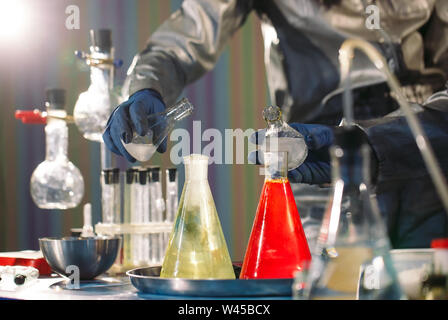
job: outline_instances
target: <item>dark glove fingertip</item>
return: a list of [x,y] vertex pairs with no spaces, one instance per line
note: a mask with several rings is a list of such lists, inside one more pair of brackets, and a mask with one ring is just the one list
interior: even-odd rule
[[301,183],[303,179],[303,177],[300,172],[296,169],[294,170],[288,171],[288,180],[289,178],[290,182],[297,183]]

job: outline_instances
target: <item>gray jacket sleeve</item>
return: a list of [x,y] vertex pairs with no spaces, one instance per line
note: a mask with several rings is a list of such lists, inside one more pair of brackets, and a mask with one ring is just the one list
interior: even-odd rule
[[425,34],[425,51],[426,58],[431,66],[435,66],[441,68],[448,75],[448,1],[444,0],[437,0],[435,4],[435,9],[432,17],[428,24],[427,30]]
[[156,90],[161,94],[167,105],[173,104],[181,93],[185,86],[194,81],[213,68],[227,41],[244,22],[251,10],[253,0],[185,0],[180,9],[172,14],[150,37],[144,50],[135,56],[128,73],[123,90],[124,95],[130,95],[142,89],[149,88]]
[[[404,116],[396,115],[394,116],[387,116],[376,120],[360,122],[360,126],[364,129],[368,136],[369,141],[376,154],[378,161],[378,183],[394,180],[407,179],[421,177],[428,175],[424,161],[417,146],[411,131]],[[448,174],[448,91],[442,91],[431,96],[424,104],[417,116],[431,144],[442,170]]]

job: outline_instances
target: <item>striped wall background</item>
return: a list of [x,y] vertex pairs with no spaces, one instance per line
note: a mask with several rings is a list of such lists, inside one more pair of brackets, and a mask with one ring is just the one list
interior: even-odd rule
[[[82,227],[82,206],[72,210],[62,211],[39,210],[34,204],[29,193],[30,177],[34,169],[45,158],[45,144],[43,126],[25,125],[14,119],[14,109],[21,109],[43,108],[46,87],[64,87],[68,92],[68,110],[71,114],[78,95],[89,86],[89,72],[74,58],[73,51],[79,49],[88,50],[88,30],[94,28],[111,28],[117,57],[124,59],[124,65],[116,74],[117,84],[122,83],[129,65],[135,53],[142,49],[147,38],[171,13],[180,7],[182,0],[2,0],[1,4],[8,1],[23,1],[29,9],[28,30],[23,37],[0,41],[0,251],[38,249],[38,237],[68,235],[71,227]],[[234,129],[260,128],[264,126],[261,117],[261,109],[268,103],[268,99],[263,61],[263,49],[259,22],[255,14],[251,14],[243,27],[230,41],[214,70],[186,89],[183,95],[189,98],[196,107],[196,113],[187,121],[183,121],[181,126],[192,131],[191,120],[200,120],[203,131],[209,128],[217,128],[223,133],[225,128]],[[263,181],[255,167],[250,165],[214,165],[209,167],[209,180],[232,258],[238,260],[243,258]],[[89,202],[93,205],[94,223],[100,221],[99,144],[84,140],[76,127],[70,126],[69,157],[74,164],[80,168],[85,180],[85,194],[82,204]],[[65,7],[73,4],[79,6],[81,14],[81,30],[67,30],[65,26]],[[168,154],[154,157],[150,164],[160,164],[163,168],[171,166]],[[179,166],[181,182],[180,189],[183,184],[183,168]],[[125,168],[127,164],[120,160],[120,167]]]

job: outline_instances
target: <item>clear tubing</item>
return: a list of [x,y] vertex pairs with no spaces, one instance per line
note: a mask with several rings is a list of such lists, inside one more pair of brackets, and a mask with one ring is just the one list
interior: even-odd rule
[[339,59],[341,67],[341,81],[345,87],[343,98],[344,110],[344,116],[348,126],[353,125],[354,121],[350,82],[350,71],[354,54],[354,49],[359,49],[364,52],[367,56],[385,76],[392,92],[396,95],[399,104],[405,116],[412,133],[432,179],[445,210],[445,212],[448,216],[448,188],[446,180],[434,154],[433,150],[427,137],[423,130],[419,121],[406,99],[401,92],[399,82],[388,67],[386,62],[381,54],[369,43],[360,39],[349,39],[344,41],[339,51]]

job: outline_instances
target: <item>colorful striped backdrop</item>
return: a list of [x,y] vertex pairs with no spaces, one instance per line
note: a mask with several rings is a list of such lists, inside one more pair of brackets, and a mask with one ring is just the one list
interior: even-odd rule
[[[89,74],[87,69],[75,59],[73,51],[79,49],[88,50],[88,29],[103,28],[112,28],[116,56],[123,59],[124,65],[116,74],[117,84],[122,83],[129,65],[135,53],[142,49],[148,36],[174,11],[180,7],[182,1],[136,0],[4,0],[24,2],[28,8],[27,33],[15,39],[0,40],[0,251],[38,249],[38,237],[68,235],[71,228],[82,226],[82,207],[65,211],[39,210],[32,201],[29,190],[31,173],[45,157],[45,144],[43,126],[35,125],[25,125],[14,119],[14,109],[43,108],[46,87],[61,87],[67,90],[68,110],[71,114],[78,95],[89,86]],[[268,103],[268,99],[263,61],[263,49],[259,19],[252,13],[241,30],[231,39],[214,70],[195,83],[186,88],[184,95],[190,99],[197,109],[193,117],[180,125],[191,131],[191,120],[202,120],[202,130],[217,128],[223,133],[226,128],[233,129],[262,128],[261,109]],[[209,167],[209,180],[232,258],[239,261],[243,258],[263,181],[256,168],[251,165],[214,165]],[[69,132],[69,158],[82,172],[85,182],[85,195],[82,203],[92,202],[95,223],[101,220],[99,176],[100,172],[99,145],[83,139],[76,127],[71,125]],[[65,10],[68,5],[76,5],[80,8],[81,30],[66,30],[65,25],[66,15]],[[169,155],[157,156],[150,163],[160,165],[164,168],[170,166]],[[183,168],[179,165],[180,189],[183,185]],[[128,166],[124,161],[119,161],[122,168]]]

